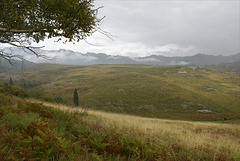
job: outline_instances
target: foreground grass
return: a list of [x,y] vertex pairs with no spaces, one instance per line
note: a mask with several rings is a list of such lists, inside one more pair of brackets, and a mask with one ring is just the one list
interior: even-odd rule
[[[132,136],[139,139],[144,142],[147,142],[150,147],[154,147],[162,158],[160,159],[179,160],[197,160],[201,159],[214,160],[240,160],[240,126],[238,125],[212,123],[208,123],[184,121],[178,121],[159,119],[145,118],[127,115],[103,112],[98,111],[88,110],[88,116],[84,117],[83,121],[95,125],[101,129],[114,129],[115,132],[126,135]],[[69,112],[84,111],[83,109],[75,108],[69,108],[68,106],[49,104],[51,103],[44,103],[45,105],[67,111]]]
[[0,94],[1,103],[0,104],[0,160],[140,160],[153,160],[158,156],[155,156],[155,150],[154,146],[148,146],[148,143],[141,140],[130,135],[126,135],[122,133],[116,132],[112,129],[104,129],[98,124],[86,121],[89,116],[82,113],[69,113],[58,110],[36,103],[32,103],[24,100],[11,97]]
[[32,100],[28,100],[25,91],[14,88],[4,83],[0,88],[0,160],[92,160],[182,160],[240,160],[240,125],[206,123],[182,121],[176,121],[137,117],[125,115],[94,111],[88,111],[78,108],[74,108],[66,106],[39,102]]

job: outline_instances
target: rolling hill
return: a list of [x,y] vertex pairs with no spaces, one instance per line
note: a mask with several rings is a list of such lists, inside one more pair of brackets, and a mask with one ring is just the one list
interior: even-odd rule
[[38,98],[43,97],[43,92],[47,95],[46,97],[55,99],[56,97],[60,98],[67,104],[72,104],[72,100],[74,88],[78,89],[80,105],[85,108],[87,108],[145,116],[174,119],[197,120],[213,120],[217,121],[236,120],[240,119],[240,79],[239,75],[232,73],[225,73],[210,69],[190,66],[173,66],[167,67],[140,65],[101,65],[79,66],[65,66],[48,64],[38,64],[37,66],[27,67],[23,73],[1,73],[0,78],[6,81],[11,77],[16,82],[23,78],[30,83],[35,82],[36,86],[29,91]]

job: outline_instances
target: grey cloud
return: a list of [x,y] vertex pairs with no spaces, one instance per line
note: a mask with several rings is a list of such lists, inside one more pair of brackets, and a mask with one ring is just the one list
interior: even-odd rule
[[44,52],[45,55],[48,55],[52,57],[55,57],[54,61],[56,62],[54,63],[65,64],[80,64],[81,61],[81,64],[88,64],[88,63],[96,61],[99,58],[92,56],[86,55],[81,53],[70,51],[72,50],[60,50],[58,51]]
[[142,63],[151,62],[158,63],[163,62],[161,60],[154,58],[150,57],[150,58],[136,59],[134,59],[138,62]]
[[69,50],[51,50],[53,51],[38,50],[41,52],[39,53],[46,56],[50,59],[46,59],[39,57],[41,58],[37,58],[35,55],[31,55],[27,54],[27,55],[23,53],[21,54],[25,55],[25,59],[29,60],[33,62],[44,63],[48,63],[65,64],[73,64],[71,65],[77,64],[81,64],[83,65],[91,63],[99,59],[96,57],[85,54],[79,53],[80,52],[76,52]]
[[106,20],[104,21],[103,28],[110,31],[114,35],[115,35],[124,42],[129,43],[137,43],[139,42],[151,48],[162,46],[169,44],[176,44],[184,48],[187,48],[192,45],[196,50],[190,52],[200,52],[208,54],[233,54],[240,51],[239,24],[240,19],[239,10],[240,1],[99,1],[98,3],[103,5],[102,14],[107,16]]
[[107,59],[110,59],[117,60],[122,58],[119,56],[113,56],[109,55],[111,56],[107,57]]
[[92,46],[87,44],[83,41],[75,44],[75,45],[69,43],[65,45],[61,43],[54,43],[47,41],[39,46],[45,45],[47,50],[57,50],[62,48],[77,51],[83,53],[91,52],[98,53],[105,53],[111,55],[118,55],[134,57],[139,57],[153,55],[153,54],[160,55],[164,53],[165,56],[189,56],[201,53],[212,55],[230,55],[240,52],[240,1],[234,0],[206,0],[202,1],[180,0],[178,1],[172,0],[95,0],[96,7],[103,6],[105,7],[99,10],[99,18],[106,16],[100,28],[111,33],[113,36],[114,41],[112,41],[107,37],[97,32],[87,39],[88,42],[95,44],[101,44],[97,46]]
[[97,58],[93,56],[86,56],[83,54],[84,55],[80,54],[75,54],[74,57],[69,57],[69,55],[62,55],[62,56],[57,58],[57,63],[64,64],[79,64],[80,61],[83,64],[88,64],[88,63],[96,61],[99,58]]

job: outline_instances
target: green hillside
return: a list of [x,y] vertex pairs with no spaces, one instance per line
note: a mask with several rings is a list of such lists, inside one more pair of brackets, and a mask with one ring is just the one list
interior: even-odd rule
[[184,66],[175,66],[167,67],[140,65],[102,65],[80,66],[71,66],[49,65],[47,69],[38,65],[34,71],[34,67],[26,69],[24,73],[6,73],[0,74],[1,79],[7,81],[10,76],[16,81],[23,78],[29,82],[37,82],[36,87],[31,89],[30,93],[37,95],[39,90],[44,91],[49,97],[55,99],[58,95],[66,104],[72,104],[73,91],[77,87],[79,95],[80,106],[85,108],[98,109],[106,111],[119,112],[143,116],[166,118],[174,119],[220,121],[233,120],[240,120],[240,76],[236,74],[219,72],[209,69]]
[[94,160],[103,161],[119,161],[126,160],[130,161],[149,160],[168,160],[175,161],[184,160],[188,161],[199,160],[240,160],[240,126],[235,124],[206,123],[186,121],[177,121],[162,119],[147,118],[107,112],[94,111],[90,110],[84,112],[82,108],[74,108],[67,106],[45,102],[39,103],[35,100],[30,100],[28,93],[24,90],[11,86],[6,83],[0,82],[0,160],[14,160],[18,161],[23,160],[44,160],[48,161],[57,160],[77,160],[90,161]]

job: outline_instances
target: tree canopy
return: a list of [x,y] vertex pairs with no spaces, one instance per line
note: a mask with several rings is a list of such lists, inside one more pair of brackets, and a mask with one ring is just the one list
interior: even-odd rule
[[[34,42],[38,43],[46,38],[59,37],[60,41],[62,37],[66,38],[66,41],[79,41],[84,39],[89,36],[94,32],[98,30],[101,19],[97,19],[97,13],[99,8],[94,8],[93,0],[0,0],[0,8],[1,12],[0,17],[0,43],[5,44],[9,44],[13,46],[20,47],[24,48],[33,52],[36,54],[33,49],[34,47],[30,44]],[[1,50],[0,53],[0,57],[7,59],[9,59],[14,56]]]

